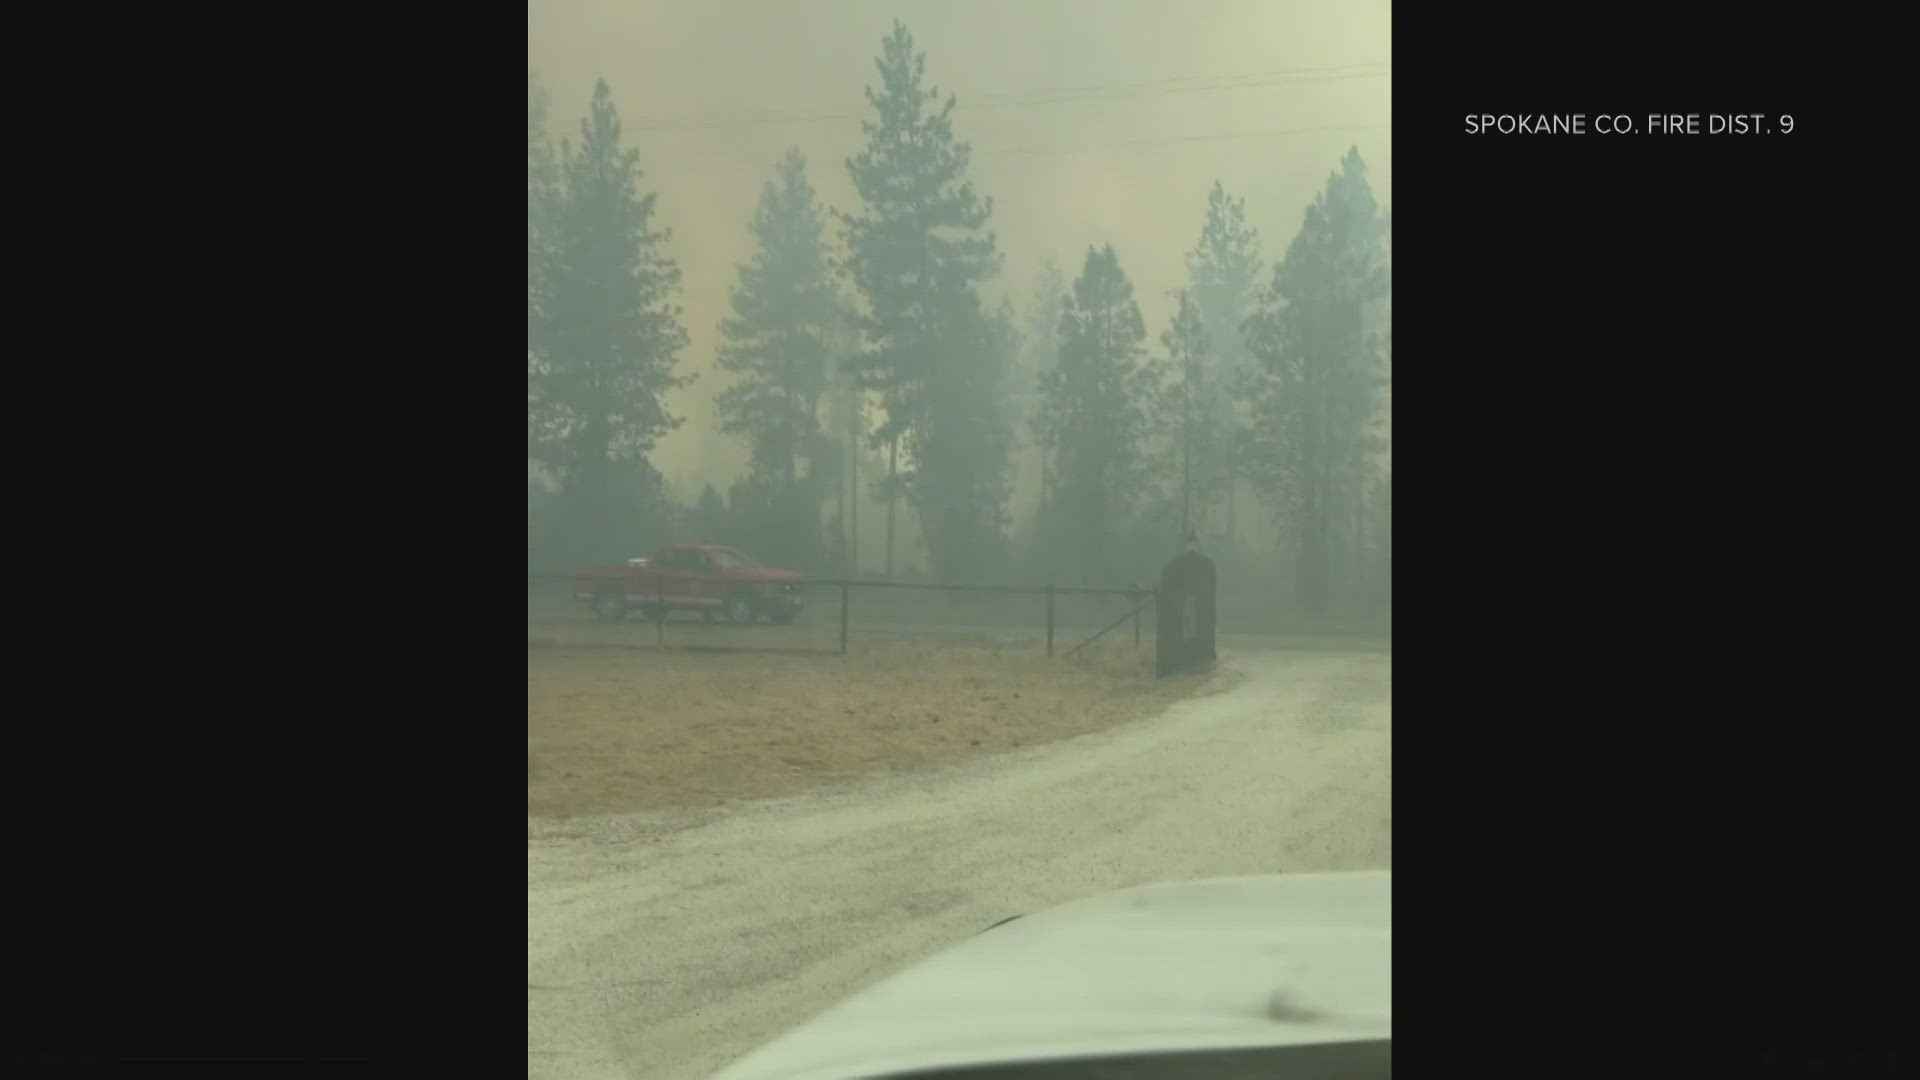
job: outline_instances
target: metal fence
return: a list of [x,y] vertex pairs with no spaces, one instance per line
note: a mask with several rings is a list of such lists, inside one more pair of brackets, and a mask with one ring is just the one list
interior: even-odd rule
[[629,611],[616,619],[596,612],[589,599],[574,592],[578,575],[571,573],[530,573],[527,621],[530,644],[567,645],[624,644],[706,651],[768,651],[843,654],[856,645],[892,640],[980,645],[995,648],[1044,650],[1047,656],[1066,656],[1099,637],[1141,645],[1152,633],[1153,588],[1143,584],[1111,587],[963,585],[873,580],[812,580],[801,586],[802,606],[790,622],[728,620],[720,611],[675,609],[666,604],[644,604],[637,593]]

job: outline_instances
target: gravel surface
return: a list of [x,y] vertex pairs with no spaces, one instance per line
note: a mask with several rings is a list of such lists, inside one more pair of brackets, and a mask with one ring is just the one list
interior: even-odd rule
[[1254,873],[1391,868],[1390,656],[1326,652],[1225,653],[1219,692],[1186,701],[1151,719],[931,772],[733,808],[529,822],[528,1043],[529,1077],[703,1077],[843,996],[1007,917],[1094,893],[1151,882]]

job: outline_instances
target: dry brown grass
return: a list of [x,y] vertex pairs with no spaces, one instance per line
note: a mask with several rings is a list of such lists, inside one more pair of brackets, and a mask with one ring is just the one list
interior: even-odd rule
[[846,657],[717,654],[528,643],[528,814],[557,816],[713,805],[735,799],[783,795],[868,775],[937,766],[973,756],[1079,735],[1154,713],[1200,689],[1205,677],[1152,678],[1150,650],[1121,645],[1093,648],[1071,660],[1052,660],[1027,652],[898,645],[873,647]]

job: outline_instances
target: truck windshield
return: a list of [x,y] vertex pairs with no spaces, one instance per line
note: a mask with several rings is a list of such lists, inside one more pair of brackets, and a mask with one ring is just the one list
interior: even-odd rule
[[737,552],[722,550],[716,550],[711,553],[716,565],[721,568],[730,568],[752,566],[757,564],[753,560]]

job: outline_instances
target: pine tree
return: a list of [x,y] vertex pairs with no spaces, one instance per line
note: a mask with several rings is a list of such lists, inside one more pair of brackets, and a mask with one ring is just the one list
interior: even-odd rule
[[533,280],[539,259],[538,250],[541,240],[539,230],[543,224],[544,210],[557,177],[553,149],[547,129],[548,113],[548,97],[530,68],[527,74],[528,107],[527,118],[528,264],[530,320]]
[[620,124],[605,81],[597,83],[578,147],[562,141],[560,189],[554,205],[550,249],[542,254],[533,275],[529,388],[530,452],[559,477],[573,512],[577,540],[593,552],[614,558],[632,541],[620,533],[658,506],[661,478],[646,459],[656,440],[681,422],[666,409],[665,394],[692,381],[673,372],[677,356],[688,340],[671,297],[678,288],[679,270],[662,249],[670,233],[653,225],[655,194],[639,195],[638,152],[620,147]]
[[757,247],[753,260],[739,269],[739,282],[732,295],[732,315],[722,322],[718,366],[736,376],[736,382],[717,397],[723,432],[744,437],[750,448],[750,473],[762,490],[766,556],[791,565],[818,567],[822,556],[819,505],[841,473],[838,449],[821,425],[821,406],[834,381],[833,363],[847,315],[838,295],[823,234],[823,216],[807,178],[804,155],[791,149],[765,187],[751,228]]
[[902,493],[916,508],[936,571],[952,580],[973,580],[993,564],[1003,534],[1009,485],[1009,430],[1004,400],[1006,355],[999,346],[1000,332],[984,311],[976,287],[999,271],[995,237],[985,230],[992,201],[978,197],[965,177],[971,149],[952,134],[953,98],[924,85],[925,60],[904,25],[896,21],[877,62],[881,86],[865,91],[877,118],[863,123],[868,145],[847,164],[864,209],[844,218],[850,275],[867,303],[861,326],[864,345],[853,367],[862,388],[876,392],[885,418],[872,435],[876,446],[888,446],[891,469],[905,450],[905,467],[889,485],[889,497]]
[[1353,577],[1356,541],[1367,490],[1377,473],[1373,465],[1378,438],[1372,429],[1382,396],[1381,341],[1372,312],[1389,291],[1383,249],[1384,221],[1357,150],[1350,150],[1309,209],[1250,325],[1248,343],[1256,362],[1250,468],[1295,540],[1297,594],[1311,612],[1329,611]]
[[983,410],[990,425],[988,433],[1002,442],[987,449],[999,455],[1000,466],[997,472],[988,474],[997,486],[981,498],[994,500],[992,540],[996,548],[985,553],[990,557],[972,573],[999,581],[1016,576],[1009,559],[996,554],[1006,550],[1009,509],[1013,487],[1013,455],[1020,426],[1018,420],[1037,399],[1037,387],[1023,395],[1015,378],[1026,344],[1018,313],[1010,299],[1004,299],[988,319],[980,363],[991,373],[991,384],[983,388]]
[[529,69],[527,75],[528,108],[527,119],[528,266],[530,303],[534,276],[538,263],[546,212],[553,196],[558,174],[554,150],[548,130],[549,100],[534,71]]
[[528,109],[527,118],[527,284],[529,409],[528,424],[528,534],[530,566],[536,558],[546,558],[551,525],[553,496],[546,474],[534,461],[535,430],[532,389],[537,366],[536,303],[535,291],[536,277],[544,257],[556,175],[553,149],[547,129],[548,97],[531,68],[527,74]]
[[1177,297],[1177,311],[1168,329],[1161,337],[1171,375],[1160,403],[1160,429],[1169,433],[1178,455],[1180,474],[1178,483],[1181,505],[1180,531],[1183,536],[1190,531],[1205,532],[1210,524],[1209,514],[1228,478],[1220,468],[1222,432],[1215,413],[1218,397],[1214,383],[1218,373],[1200,311],[1190,290],[1182,290]]
[[1217,523],[1229,536],[1229,553],[1237,542],[1237,519],[1232,479],[1237,469],[1237,434],[1247,421],[1241,395],[1248,364],[1242,326],[1256,306],[1261,268],[1257,232],[1245,222],[1244,199],[1230,198],[1217,180],[1209,193],[1206,217],[1197,245],[1187,256],[1193,299],[1209,345],[1205,378],[1207,397],[1196,404],[1210,429],[1218,434],[1195,459],[1200,518],[1211,521],[1216,505],[1224,511]]
[[[1049,256],[1042,263],[1033,301],[1028,313],[1025,356],[1021,415],[1027,417],[1030,429],[1039,415],[1041,404],[1041,384],[1046,374],[1057,367],[1061,319],[1066,301],[1067,283],[1057,263]],[[1045,444],[1039,444],[1042,483],[1038,501],[1043,508],[1047,503],[1047,450]]]
[[527,242],[529,418],[529,460],[532,461],[535,435],[533,403],[533,382],[540,364],[536,355],[538,349],[536,288],[537,278],[548,252],[558,174],[554,151],[547,127],[549,107],[548,96],[533,70],[528,69],[527,158]]
[[1373,468],[1378,473],[1370,489],[1370,511],[1366,520],[1368,529],[1362,549],[1367,561],[1367,575],[1372,587],[1372,598],[1379,610],[1391,612],[1392,530],[1392,422],[1391,235],[1391,214],[1383,217],[1383,271],[1387,278],[1387,291],[1379,300],[1375,317],[1380,339],[1380,371],[1381,375],[1375,424],[1372,430],[1375,443]]
[[707,483],[703,488],[693,515],[694,535],[691,539],[703,542],[724,542],[723,538],[731,534],[728,509],[724,499],[711,483]]
[[1106,579],[1112,571],[1108,541],[1144,494],[1151,465],[1142,445],[1149,433],[1151,407],[1162,390],[1144,347],[1145,327],[1130,284],[1111,246],[1091,250],[1062,315],[1058,363],[1043,381],[1043,409],[1035,425],[1037,438],[1051,451],[1049,490],[1054,508],[1076,527],[1082,583]]
[[868,442],[871,427],[866,393],[859,389],[848,368],[848,361],[856,355],[860,335],[850,308],[843,307],[841,324],[831,338],[830,388],[826,399],[827,427],[837,442],[841,468],[835,480],[836,498],[835,529],[839,539],[836,562],[843,576],[857,576],[859,569],[859,509],[864,497],[860,484],[863,463],[871,451]]

